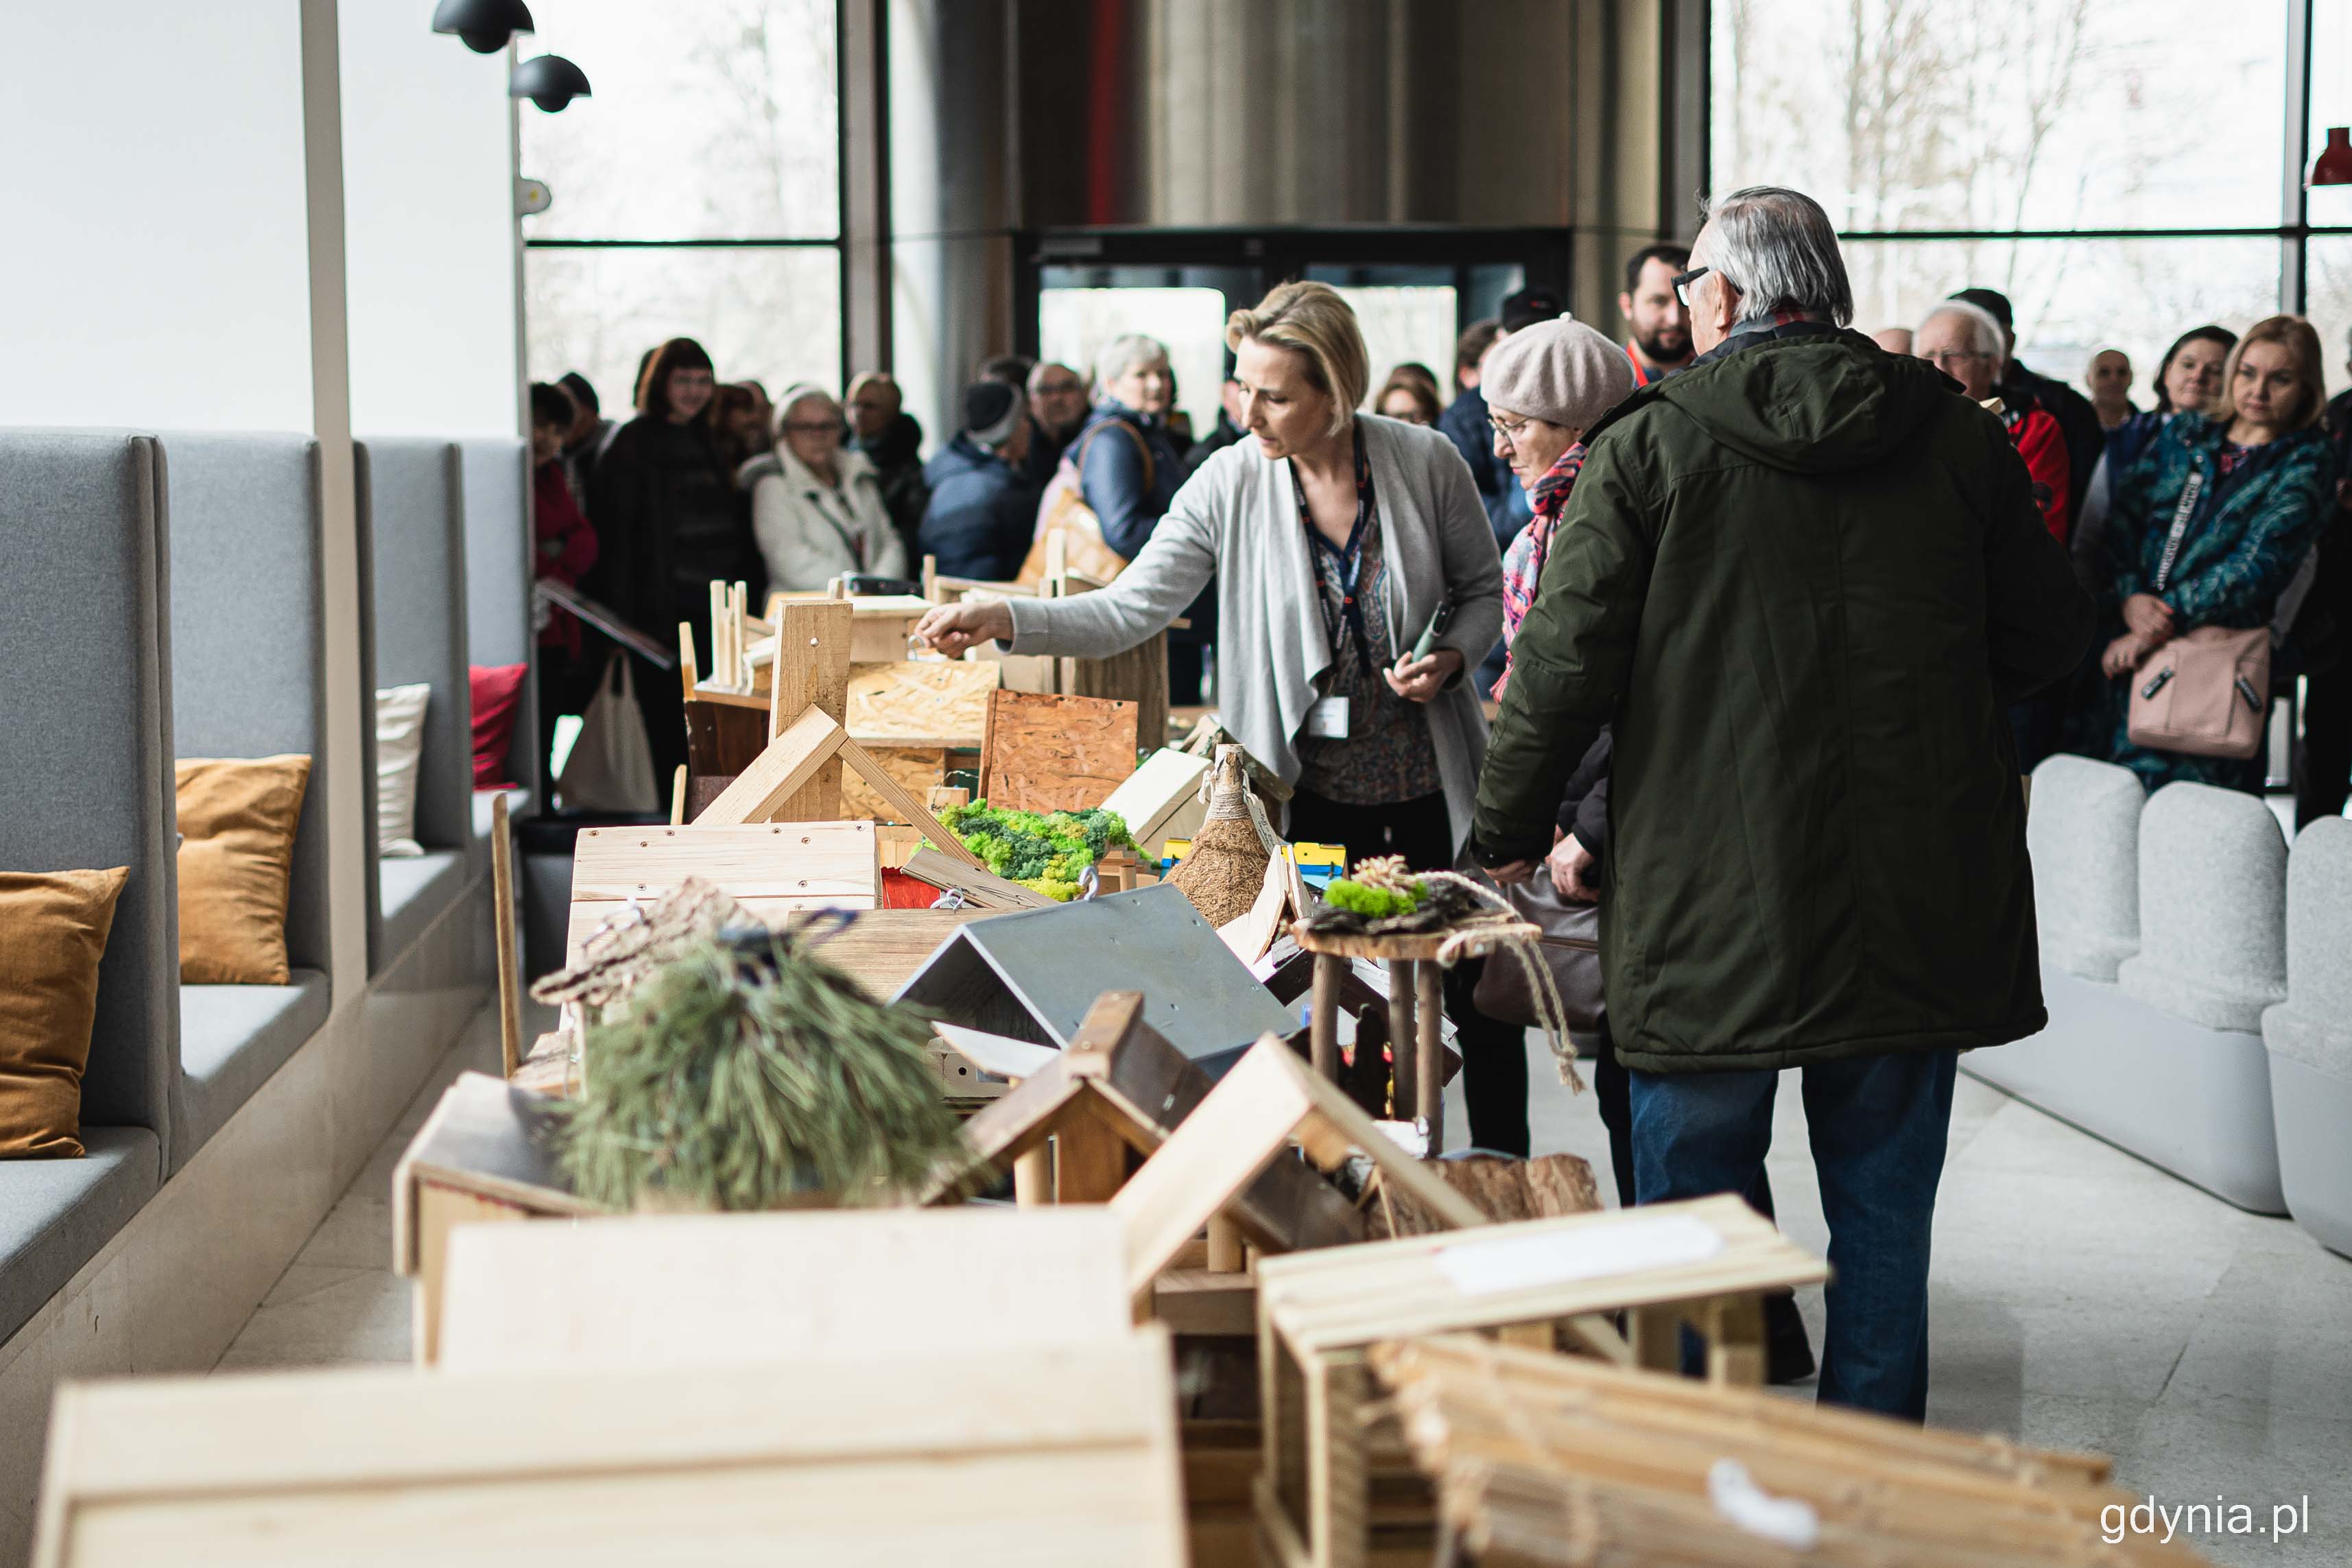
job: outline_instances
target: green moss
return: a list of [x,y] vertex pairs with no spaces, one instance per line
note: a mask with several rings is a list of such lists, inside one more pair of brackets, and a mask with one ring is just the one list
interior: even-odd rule
[[940,813],[941,822],[992,871],[1065,902],[1076,896],[1084,872],[1113,847],[1135,847],[1128,828],[1118,814],[1097,808],[1045,814],[994,808],[982,799]]
[[1349,879],[1339,879],[1329,883],[1323,895],[1328,903],[1372,920],[1383,919],[1410,912],[1418,906],[1423,885],[1419,882],[1412,883],[1411,892],[1402,893],[1368,886]]

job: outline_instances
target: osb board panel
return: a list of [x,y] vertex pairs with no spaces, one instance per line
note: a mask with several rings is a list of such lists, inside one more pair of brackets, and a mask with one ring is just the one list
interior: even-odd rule
[[[941,784],[945,776],[947,754],[944,751],[877,745],[866,748],[887,773],[919,803],[931,788]],[[843,811],[846,816],[882,822],[898,822],[901,815],[887,802],[854,770],[845,770],[843,779]]]
[[897,739],[938,740],[977,748],[985,728],[989,695],[1001,688],[1001,671],[996,664],[977,661],[898,660],[854,668],[849,679],[846,728],[868,748]]
[[1083,809],[1099,805],[1136,768],[1139,712],[1136,702],[999,690],[991,694],[980,777],[981,795],[1001,808],[1043,811]]
[[576,838],[572,897],[574,902],[651,898],[674,889],[690,876],[711,883],[737,898],[873,899],[879,895],[877,847],[870,821],[784,822],[739,826],[643,826],[583,829]]

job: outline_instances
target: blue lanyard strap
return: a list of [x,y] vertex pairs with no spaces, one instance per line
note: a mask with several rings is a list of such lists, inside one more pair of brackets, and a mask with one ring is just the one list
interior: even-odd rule
[[1335,623],[1328,595],[1322,591],[1318,569],[1318,601],[1335,655],[1339,651],[1341,624],[1354,642],[1357,656],[1366,675],[1375,671],[1359,591],[1362,551],[1374,511],[1372,488],[1361,433],[1357,431],[1354,445],[1354,465],[1358,506],[1346,547],[1334,546],[1316,527],[1294,461],[1291,473],[1299,516],[1311,546],[1336,562],[1341,587],[1340,622]]

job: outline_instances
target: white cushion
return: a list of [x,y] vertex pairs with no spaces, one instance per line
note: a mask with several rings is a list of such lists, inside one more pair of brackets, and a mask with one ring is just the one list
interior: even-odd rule
[[424,852],[415,837],[415,815],[425,714],[431,693],[430,684],[421,683],[380,689],[376,692],[377,779],[379,856],[386,857],[415,857]]

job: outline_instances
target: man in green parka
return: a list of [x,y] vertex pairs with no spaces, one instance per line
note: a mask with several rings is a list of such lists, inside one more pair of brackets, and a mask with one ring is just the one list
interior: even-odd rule
[[1802,194],[1759,186],[1717,205],[1676,286],[1692,310],[1698,358],[1684,374],[1638,391],[1587,434],[1588,455],[1513,654],[1513,674],[1481,775],[1473,849],[1503,881],[1524,878],[1550,849],[1563,784],[1603,724],[1613,726],[1612,848],[1602,866],[1601,960],[1616,1048],[1631,1071],[1636,1188],[1643,1204],[1748,1189],[1768,1152],[1777,1069],[1798,1067],[1832,1247],[1820,1399],[1924,1419],[1929,1239],[1958,1050],[2027,1037],[2044,1026],[2021,789],[2005,710],[2075,668],[2095,613],[2036,510],[2028,476],[2000,423],[1926,362],[1891,356],[1851,330],[1852,292],[1828,216]]

